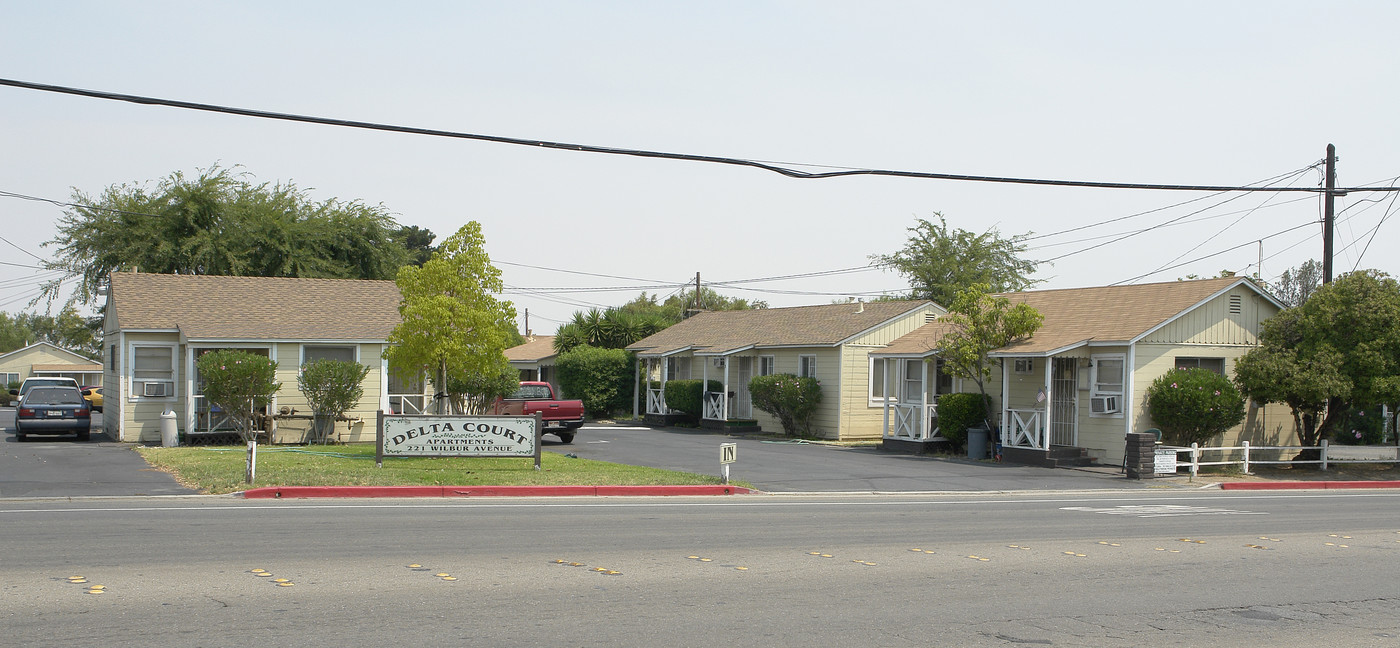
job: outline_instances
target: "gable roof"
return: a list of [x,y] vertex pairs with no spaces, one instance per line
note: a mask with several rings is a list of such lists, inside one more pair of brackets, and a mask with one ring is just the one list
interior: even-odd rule
[[813,306],[727,311],[702,312],[625,348],[646,355],[665,355],[689,348],[709,353],[726,353],[749,347],[808,346],[835,346],[857,335],[897,318],[935,305],[929,301],[879,301],[862,304],[850,303]]
[[110,277],[108,304],[119,330],[180,331],[187,340],[319,340],[384,341],[400,320],[398,309],[400,294],[393,281],[157,274],[117,272]]
[[535,362],[554,357],[557,353],[554,348],[553,343],[555,336],[535,336],[532,340],[520,345],[506,349],[504,353],[508,361],[528,363]]
[[40,341],[21,348],[0,355],[0,362],[4,362],[14,356],[20,356],[38,349],[42,347],[46,347],[57,353],[69,356],[75,359],[75,362],[82,364],[90,363],[95,360],[90,357],[45,341]]
[[[1245,285],[1281,307],[1274,299],[1245,277],[1228,277],[1213,279],[1023,292],[1001,294],[1014,304],[1027,303],[1044,315],[1044,325],[1030,338],[999,349],[992,355],[1042,355],[1092,342],[1107,343],[1129,343],[1171,321],[1181,314],[1240,284]],[[952,327],[935,322],[905,336],[878,351],[876,355],[918,355],[931,353]]]

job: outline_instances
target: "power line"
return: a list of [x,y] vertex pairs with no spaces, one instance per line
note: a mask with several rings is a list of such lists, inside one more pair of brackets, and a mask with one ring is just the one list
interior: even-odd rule
[[[1277,188],[1267,187],[1104,182],[1023,178],[840,167],[845,170],[814,173],[801,171],[790,167],[748,159],[608,147],[431,129],[283,113],[100,91],[6,79],[0,79],[0,85],[26,89],[148,105],[154,105],[267,119],[420,135],[473,140],[559,150],[709,163],[757,168],[797,179],[820,179],[861,175],[999,183],[1099,188],[1235,192],[1282,191],[1317,193],[1325,193],[1326,188],[1300,187]],[[1393,192],[1400,191],[1397,187],[1356,187],[1339,190]]]
[[1266,240],[1303,228],[1315,225],[1315,223],[1309,222],[1254,240],[1171,266],[1165,267],[1124,280],[1119,281],[1108,285],[1113,286],[1127,284],[1164,271],[1182,267],[1236,250],[1249,245],[1256,245],[1259,241]]

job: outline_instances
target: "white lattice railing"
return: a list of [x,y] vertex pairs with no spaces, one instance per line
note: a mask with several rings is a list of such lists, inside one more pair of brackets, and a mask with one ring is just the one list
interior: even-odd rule
[[726,420],[725,405],[725,392],[705,392],[703,398],[703,418],[711,420]]
[[1048,441],[1042,421],[1043,409],[1025,410],[1008,409],[1005,414],[1008,424],[1003,441],[1003,446],[1045,450],[1049,449]]
[[667,409],[664,398],[664,389],[656,388],[649,388],[647,391],[647,405],[646,414],[654,414],[663,415],[667,413]]
[[936,404],[923,405],[919,404],[900,404],[892,405],[892,429],[888,431],[890,437],[909,440],[925,441],[937,438],[939,429],[937,421]]

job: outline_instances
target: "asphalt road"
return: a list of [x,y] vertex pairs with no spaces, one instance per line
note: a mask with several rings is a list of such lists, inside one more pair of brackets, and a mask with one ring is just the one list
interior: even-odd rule
[[1400,519],[1385,513],[1400,505],[1400,492],[1255,494],[1174,491],[1081,495],[764,495],[724,498],[502,499],[467,501],[240,501],[228,497],[0,503],[0,609],[6,645],[83,645],[212,646],[274,643],[307,646],[450,645],[515,646],[1237,646],[1399,646]]
[[0,498],[31,497],[70,497],[193,494],[191,490],[180,485],[169,475],[152,468],[126,444],[115,443],[101,432],[101,414],[94,414],[93,430],[88,442],[77,441],[73,436],[33,436],[20,444],[14,435],[14,408],[0,408],[0,426],[5,430],[0,444]]

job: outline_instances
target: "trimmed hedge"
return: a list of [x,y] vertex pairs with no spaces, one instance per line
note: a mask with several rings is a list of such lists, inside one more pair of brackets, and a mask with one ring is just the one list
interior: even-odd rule
[[966,442],[966,429],[986,424],[987,412],[991,404],[990,397],[977,393],[952,393],[939,395],[937,406],[937,412],[939,423],[939,435],[948,440],[955,451],[963,449]]
[[587,415],[594,418],[607,418],[619,411],[631,411],[635,359],[629,352],[619,349],[605,349],[583,345],[559,354],[556,362],[560,387],[569,398],[576,398],[582,401]]
[[778,418],[786,434],[795,436],[799,433],[811,433],[811,417],[816,411],[822,399],[822,391],[819,381],[813,378],[799,377],[793,374],[775,374],[753,378],[749,384],[753,406]]
[[[702,379],[684,379],[682,380],[670,380],[665,383],[665,399],[668,409],[683,411],[692,422],[698,422],[703,414]],[[723,382],[715,380],[709,380],[709,391],[721,391],[723,387]]]

